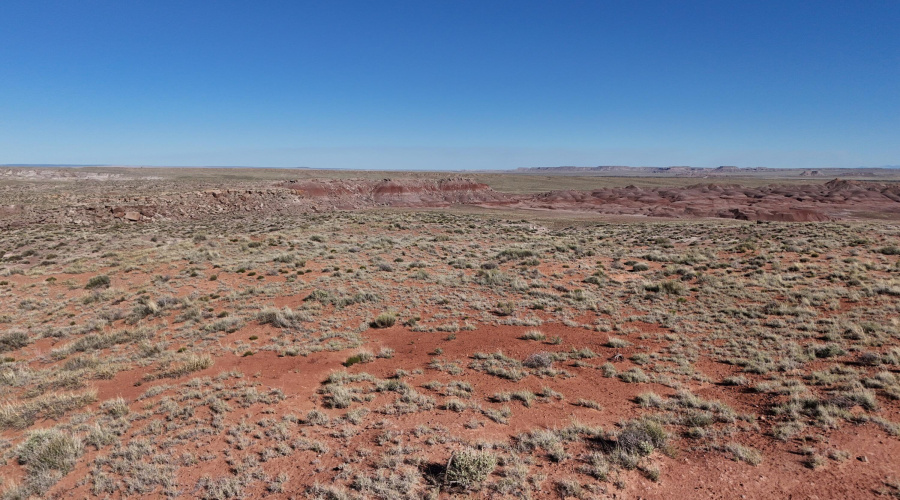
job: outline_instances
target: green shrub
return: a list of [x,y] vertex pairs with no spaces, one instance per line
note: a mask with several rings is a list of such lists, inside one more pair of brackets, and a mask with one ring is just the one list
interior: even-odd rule
[[348,367],[360,363],[367,363],[373,361],[375,357],[374,354],[368,351],[361,351],[355,355],[350,357],[344,362],[344,366]]
[[373,328],[387,328],[392,326],[396,323],[397,319],[396,313],[388,312],[383,312],[376,317],[370,324]]
[[99,275],[90,279],[87,283],[84,288],[90,290],[109,287],[111,280],[107,275]]

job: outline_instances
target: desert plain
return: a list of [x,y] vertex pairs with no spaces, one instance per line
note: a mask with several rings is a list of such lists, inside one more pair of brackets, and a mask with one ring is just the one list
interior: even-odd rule
[[363,499],[475,498],[900,498],[900,172],[895,170],[797,171],[738,169],[540,169],[500,173],[379,172],[290,169],[34,168],[0,168],[0,488],[3,498],[260,498]]

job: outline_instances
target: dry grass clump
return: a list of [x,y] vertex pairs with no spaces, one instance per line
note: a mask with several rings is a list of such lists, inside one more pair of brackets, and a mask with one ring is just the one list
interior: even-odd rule
[[397,321],[397,317],[395,313],[389,312],[385,312],[380,314],[372,321],[371,326],[374,328],[388,328],[394,325]]
[[484,481],[493,472],[497,465],[497,459],[495,455],[487,451],[482,451],[467,449],[453,453],[446,467],[445,478],[446,484],[453,486],[458,486],[465,489],[470,489]]
[[257,319],[260,324],[269,324],[278,328],[292,328],[297,326],[300,322],[309,320],[302,315],[285,306],[283,309],[271,308],[266,308],[258,314]]
[[[66,432],[56,429],[43,429],[29,432],[25,439],[17,448],[15,452],[18,462],[25,466],[26,476],[25,480],[26,490],[29,494],[42,495],[54,484],[74,468],[77,460],[83,451],[83,445],[80,439]],[[19,494],[23,493],[20,488]]]
[[28,345],[32,342],[27,333],[21,330],[12,330],[0,335],[0,352],[4,352],[16,350]]
[[70,393],[48,394],[37,398],[14,403],[7,403],[0,407],[0,429],[24,429],[34,424],[37,420],[45,418],[58,418],[70,411],[81,408],[96,401],[97,395],[96,389],[80,393]]
[[616,434],[616,452],[623,455],[632,456],[636,455],[643,456],[650,455],[654,450],[664,450],[669,440],[669,436],[660,423],[650,419],[638,419],[627,422],[622,430]]
[[553,364],[554,358],[549,352],[539,352],[529,355],[522,363],[522,365],[529,368],[550,368]]
[[578,399],[575,404],[582,407],[589,408],[600,411],[604,408],[597,402],[592,400],[584,399]]
[[130,409],[127,401],[120,397],[119,397],[106,401],[100,405],[100,409],[112,417],[116,418],[123,417],[129,413]]
[[77,352],[90,352],[109,348],[117,345],[137,342],[149,338],[151,334],[151,330],[147,328],[138,327],[133,329],[127,329],[119,330],[107,333],[91,333],[82,337],[60,349],[55,349],[52,354],[56,357],[60,359]]
[[519,381],[527,376],[527,372],[521,369],[522,363],[517,360],[508,357],[499,351],[493,354],[477,353],[473,355],[474,360],[470,363],[469,368],[480,371],[499,377],[515,381]]
[[623,339],[618,338],[614,337],[609,337],[606,343],[607,347],[618,349],[627,347],[631,345],[631,343]]
[[756,449],[735,443],[731,443],[725,446],[725,450],[731,453],[733,460],[743,462],[754,466],[759,465],[762,461],[762,454]]
[[177,378],[198,371],[206,369],[212,366],[215,363],[209,355],[198,355],[190,354],[175,364],[156,373],[152,373],[145,376],[145,380],[153,380],[161,378]]
[[528,340],[541,341],[546,339],[546,335],[540,331],[534,329],[530,329],[525,331],[521,338],[524,340]]

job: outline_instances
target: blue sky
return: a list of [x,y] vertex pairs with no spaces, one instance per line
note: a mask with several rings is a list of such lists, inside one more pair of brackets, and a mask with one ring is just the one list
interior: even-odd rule
[[6,0],[0,3],[0,163],[51,163],[157,165],[243,165],[289,167],[457,169],[579,165],[846,167],[900,165],[900,1],[867,1],[516,1],[421,0],[399,1],[74,1]]

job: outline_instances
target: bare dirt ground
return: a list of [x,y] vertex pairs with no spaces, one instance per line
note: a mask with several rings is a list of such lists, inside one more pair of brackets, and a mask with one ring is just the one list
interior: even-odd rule
[[696,179],[584,178],[573,187],[571,177],[472,175],[363,173],[229,170],[196,172],[146,169],[74,170],[65,174],[0,174],[0,488],[4,498],[169,497],[198,498],[863,498],[900,496],[900,239],[895,184],[888,180],[723,179],[697,186]]

